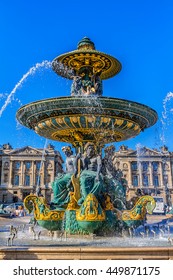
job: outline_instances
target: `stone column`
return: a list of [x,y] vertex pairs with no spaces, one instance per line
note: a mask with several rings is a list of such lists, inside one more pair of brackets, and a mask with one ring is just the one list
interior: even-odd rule
[[139,186],[141,187],[143,185],[142,178],[142,163],[140,162],[138,163],[139,177]]
[[41,185],[44,186],[45,186],[45,162],[44,159],[42,163],[41,172],[42,176],[41,177]]
[[4,184],[3,183],[4,176],[3,175],[3,164],[1,163],[2,164],[1,167],[1,178],[0,185]]
[[32,161],[31,164],[31,180],[30,185],[33,186],[34,184],[34,161]]
[[162,162],[159,162],[160,176],[160,186],[163,188],[164,187],[163,174]]
[[21,173],[20,182],[20,186],[23,186],[24,184],[24,163],[25,162],[21,161]]
[[12,181],[13,167],[13,162],[11,159],[9,169],[9,185],[11,186],[13,182]]
[[152,162],[149,162],[149,173],[150,179],[149,177],[150,186],[153,187],[153,173]]
[[33,185],[36,186],[36,161],[33,161]]
[[172,187],[172,183],[171,172],[171,165],[169,161],[168,166],[169,168],[168,173],[168,187],[171,188]]
[[129,178],[128,176],[129,180],[128,178],[129,186],[130,188],[132,185],[132,173],[131,166],[131,162],[128,163],[129,169]]

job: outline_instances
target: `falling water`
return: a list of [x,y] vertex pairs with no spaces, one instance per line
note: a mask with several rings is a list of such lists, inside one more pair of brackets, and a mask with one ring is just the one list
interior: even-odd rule
[[40,63],[36,63],[36,65],[30,68],[28,72],[25,74],[23,76],[20,80],[15,86],[8,96],[4,104],[0,110],[0,118],[2,114],[8,105],[11,101],[14,95],[18,89],[28,77],[28,76],[32,75],[38,70],[41,68],[47,68],[47,69],[52,67],[52,63],[49,61],[46,60]]
[[141,167],[141,160],[140,162],[141,152],[142,148],[144,148],[139,142],[136,146],[136,151],[137,155],[136,153],[137,163],[137,168],[139,176],[138,183],[139,186],[142,185],[141,179],[142,181],[142,179],[140,175]]
[[45,158],[45,154],[47,145],[48,139],[46,139],[45,142],[42,154],[40,168],[39,169],[37,182],[36,187],[36,193],[39,193],[40,191],[40,174],[43,164],[43,162]]
[[171,119],[169,113],[173,113],[173,108],[170,108],[170,104],[169,103],[172,99],[173,101],[173,93],[171,92],[169,92],[166,96],[163,101],[163,108],[161,120],[161,125],[162,125],[160,138],[163,144],[167,143],[166,142],[166,136],[165,134],[167,129],[171,123]]
[[137,165],[139,169],[140,164],[140,160],[141,152],[142,148],[145,148],[139,143],[137,143],[136,146],[136,151],[137,155],[136,153],[137,159]]
[[7,98],[5,97],[9,94],[6,93],[2,94],[4,93],[0,93],[0,99],[2,99]]
[[[171,100],[173,97],[173,93],[171,92],[169,92],[166,96],[164,100],[163,101],[163,107],[162,118],[162,122],[163,122],[167,119],[168,115],[167,106],[167,102]],[[172,108],[171,111],[173,110]]]
[[53,65],[52,63],[54,70],[58,72],[58,76],[59,75],[66,77],[70,79],[72,79],[74,75],[75,74],[73,69],[71,69],[67,66],[57,61],[53,61]]

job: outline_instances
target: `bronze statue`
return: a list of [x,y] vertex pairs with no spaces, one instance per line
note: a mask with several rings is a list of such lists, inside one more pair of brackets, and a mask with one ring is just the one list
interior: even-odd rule
[[82,170],[80,174],[80,185],[81,197],[78,202],[80,206],[84,201],[87,195],[90,193],[94,194],[97,199],[101,194],[103,187],[103,181],[101,173],[101,167],[102,165],[101,156],[96,153],[95,146],[93,143],[88,142],[85,146],[84,149],[84,154],[81,158],[82,164]]
[[55,180],[52,184],[53,193],[54,197],[52,201],[51,200],[51,205],[53,205],[56,207],[66,207],[69,201],[70,201],[70,197],[69,193],[72,188],[73,188],[71,180],[72,175],[76,172],[75,167],[75,156],[74,156],[70,146],[66,146],[62,148],[62,151],[66,154],[65,169],[65,173],[63,174],[58,174],[58,175],[55,179]]

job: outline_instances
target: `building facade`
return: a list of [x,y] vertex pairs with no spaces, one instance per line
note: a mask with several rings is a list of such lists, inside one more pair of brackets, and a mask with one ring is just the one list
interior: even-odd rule
[[36,192],[37,188],[41,187],[41,192],[49,202],[51,198],[51,183],[54,179],[57,173],[62,173],[62,168],[63,160],[59,152],[55,150],[53,146],[49,144],[46,149],[41,149],[33,148],[28,146],[18,149],[14,149],[8,144],[4,144],[0,150],[0,203],[10,203],[23,201],[23,200],[28,194]]
[[[48,145],[46,149],[38,149],[27,146],[19,149],[14,149],[8,144],[4,144],[0,150],[0,203],[10,203],[23,201],[26,196],[31,193],[35,193],[37,188],[41,186],[41,193],[50,202],[52,194],[51,182],[53,182],[57,174],[63,172],[63,160],[59,151],[55,150],[52,145]],[[148,194],[154,196],[162,196],[165,203],[171,206],[173,201],[173,153],[169,151],[167,147],[163,146],[160,150],[152,149],[145,147],[138,147],[137,150],[133,150],[124,145],[123,145],[114,153],[113,160],[115,168],[123,171],[123,177],[127,180],[128,184],[127,200],[130,200],[134,196],[139,188],[143,194]]]
[[160,196],[164,198],[165,204],[171,206],[173,201],[173,153],[169,151],[166,146],[161,147],[160,150],[147,148],[148,147],[139,147],[135,150],[129,149],[127,146],[123,145],[115,153],[113,159],[114,166],[122,170],[124,178],[128,181],[128,195],[127,199],[131,199],[136,193],[137,189],[140,189],[144,195]]

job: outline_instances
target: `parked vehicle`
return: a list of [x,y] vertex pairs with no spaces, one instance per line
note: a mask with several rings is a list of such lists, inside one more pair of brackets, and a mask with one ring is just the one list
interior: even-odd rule
[[153,197],[156,203],[156,206],[154,210],[153,209],[153,214],[160,214],[164,215],[165,213],[165,204],[163,198],[163,197],[156,196],[154,197]]
[[10,213],[9,213],[4,209],[3,204],[0,204],[0,217],[6,218],[11,216]]
[[20,216],[26,215],[25,214],[23,204],[24,203],[11,203],[13,204],[6,205],[4,208],[4,209],[7,213],[11,214],[11,217]]

